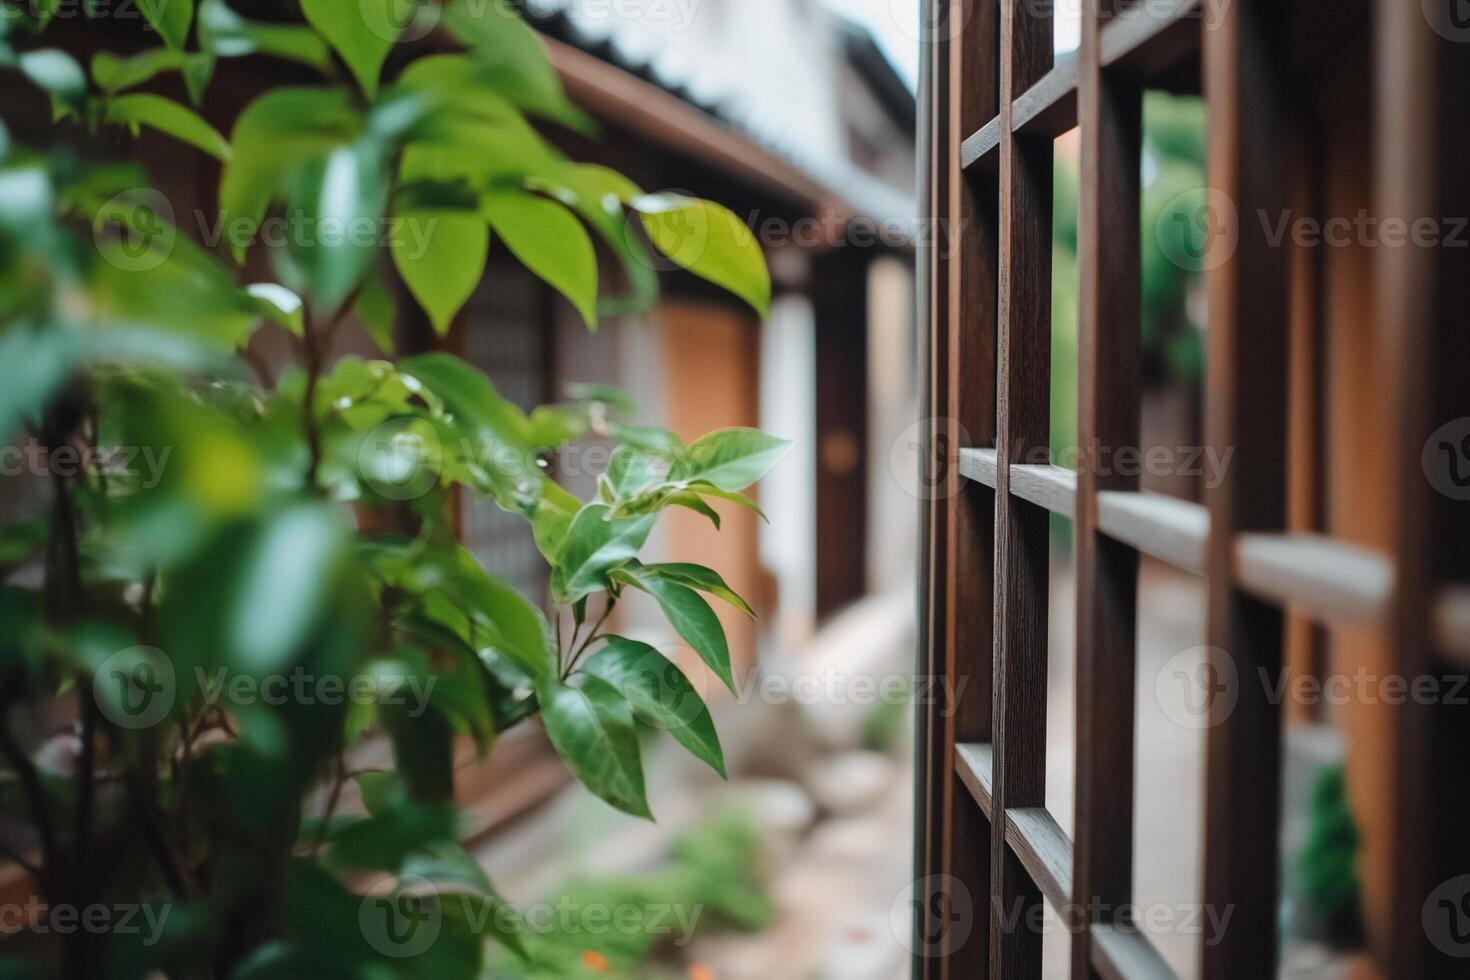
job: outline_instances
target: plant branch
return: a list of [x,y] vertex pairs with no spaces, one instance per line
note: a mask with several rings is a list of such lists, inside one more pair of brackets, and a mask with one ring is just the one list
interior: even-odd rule
[[321,439],[315,408],[315,397],[322,366],[322,353],[318,344],[308,305],[303,304],[303,321],[302,340],[304,365],[307,377],[303,400],[303,427],[309,453],[307,480],[308,489],[315,490],[321,459]]
[[158,824],[157,814],[153,806],[156,788],[148,773],[137,769],[128,781],[128,795],[132,802],[134,812],[145,842],[152,853],[170,891],[177,898],[184,898],[188,894],[183,868]]
[[320,338],[314,330],[309,306],[303,304],[303,323],[302,338],[307,380],[304,398],[304,427],[310,453],[310,462],[307,477],[308,488],[315,490],[322,456],[321,435],[315,407],[315,393],[336,331],[351,309],[364,285],[360,284],[353,289],[323,326]]
[[311,852],[314,858],[326,842],[333,817],[339,802],[342,789],[349,775],[343,753],[339,751],[336,758],[337,771],[312,847]]
[[609,594],[601,614],[579,646],[576,646],[562,674],[562,680],[566,680],[575,668],[583,655],[595,640],[603,636],[600,630],[610,616],[617,601],[616,597]]
[[38,770],[33,762],[15,741],[9,729],[8,714],[0,717],[0,752],[8,758],[20,781],[36,828],[42,855],[42,864],[40,878],[42,885],[54,897],[51,875],[60,873],[60,852],[46,799],[44,788]]

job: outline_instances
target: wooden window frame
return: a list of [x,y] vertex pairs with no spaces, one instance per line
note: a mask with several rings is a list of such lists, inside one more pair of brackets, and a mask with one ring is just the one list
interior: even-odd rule
[[[1206,274],[1209,315],[1204,446],[1234,450],[1233,464],[1201,505],[1140,490],[1137,479],[1104,470],[1094,447],[1139,444],[1140,170],[1143,89],[1152,76],[1184,59],[1199,58],[1208,119],[1208,183],[1243,214],[1284,211],[1292,188],[1283,162],[1294,134],[1288,8],[1278,0],[1156,0],[1132,9],[1122,0],[1086,0],[1078,54],[1053,65],[1051,15],[1027,0],[925,0],[920,118],[922,201],[935,245],[919,253],[926,437],[921,572],[920,689],[936,693],[919,713],[914,977],[1040,977],[1041,932],[1006,926],[1004,915],[1047,901],[1073,915],[1070,977],[1174,977],[1143,931],[1111,913],[1133,900],[1136,606],[1140,554],[1205,578],[1208,646],[1228,653],[1240,674],[1281,673],[1287,613],[1324,626],[1356,625],[1381,632],[1403,677],[1470,667],[1470,508],[1435,495],[1420,466],[1425,437],[1447,418],[1470,415],[1470,389],[1446,362],[1465,363],[1468,276],[1445,250],[1378,249],[1377,315],[1388,341],[1379,379],[1394,467],[1363,477],[1385,481],[1394,516],[1382,551],[1292,529],[1287,510],[1290,254],[1243,232],[1232,256]],[[1213,980],[1276,975],[1283,710],[1259,685],[1241,685],[1233,710],[1215,709],[1206,739],[1202,902],[1234,913],[1220,942],[1199,945],[1200,976]],[[1470,87],[1465,48],[1433,33],[1416,0],[1384,0],[1373,5],[1374,200],[1383,215],[1464,214],[1469,141],[1452,108]],[[1385,978],[1446,976],[1459,967],[1427,939],[1420,910],[1448,867],[1467,871],[1466,791],[1435,776],[1463,771],[1466,710],[1410,704],[1394,712],[1384,733],[1399,764],[1387,810],[1394,860],[1387,880],[1365,882],[1392,912],[1372,933],[1372,968]],[[1078,470],[1048,463],[1050,335],[1051,141],[1075,126],[1081,139]],[[1075,841],[1044,808],[1049,513],[1074,519],[1077,562],[1077,655]]]

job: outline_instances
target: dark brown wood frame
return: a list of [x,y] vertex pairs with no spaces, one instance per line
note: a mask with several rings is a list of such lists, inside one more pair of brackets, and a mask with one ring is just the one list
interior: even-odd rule
[[[1376,317],[1387,355],[1374,380],[1392,433],[1380,479],[1392,504],[1387,548],[1373,550],[1292,527],[1287,508],[1292,254],[1243,231],[1232,254],[1206,274],[1209,315],[1204,446],[1234,450],[1233,464],[1202,506],[1140,490],[1137,480],[1106,472],[1092,447],[1139,445],[1140,159],[1143,87],[1186,62],[1196,64],[1208,107],[1208,183],[1243,215],[1288,208],[1293,187],[1286,162],[1307,138],[1296,116],[1289,5],[1278,0],[1085,0],[1080,51],[1053,65],[1050,5],[1032,0],[925,0],[920,126],[924,209],[934,244],[919,255],[927,433],[921,574],[920,689],[936,693],[919,715],[914,977],[1024,979],[1041,976],[1041,932],[1007,926],[1008,916],[1048,902],[1070,918],[1070,977],[1173,977],[1143,931],[1112,913],[1133,898],[1136,577],[1141,554],[1205,578],[1208,642],[1245,674],[1282,671],[1286,611],[1312,624],[1377,629],[1403,677],[1439,676],[1470,664],[1470,506],[1434,493],[1419,461],[1428,435],[1446,420],[1470,415],[1470,386],[1454,373],[1467,363],[1470,268],[1449,249],[1379,248],[1374,256]],[[1243,683],[1233,711],[1216,708],[1206,743],[1203,903],[1234,912],[1227,934],[1198,954],[1206,980],[1275,976],[1277,971],[1283,706]],[[1467,975],[1466,965],[1432,943],[1421,920],[1426,898],[1445,877],[1468,872],[1464,762],[1469,709],[1406,704],[1386,721],[1393,795],[1384,801],[1393,871],[1366,883],[1390,918],[1369,924],[1371,970],[1392,979]],[[1434,32],[1417,0],[1372,3],[1371,86],[1372,193],[1377,215],[1422,216],[1468,214],[1470,138],[1452,115],[1470,87],[1466,48]],[[1081,139],[1078,470],[1048,462],[1052,139],[1076,126]],[[1078,562],[1075,841],[1046,810],[1044,800],[1049,512],[1073,518]]]

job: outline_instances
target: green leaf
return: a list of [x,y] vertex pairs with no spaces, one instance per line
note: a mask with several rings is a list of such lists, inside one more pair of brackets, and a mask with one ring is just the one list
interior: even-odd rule
[[181,70],[189,56],[185,51],[168,48],[154,48],[123,59],[106,51],[95,53],[90,64],[93,81],[102,91],[110,94],[141,84],[166,71]]
[[731,589],[717,572],[709,568],[695,564],[685,563],[663,563],[643,566],[647,571],[665,578],[718,597],[733,605],[751,618],[756,618],[756,614],[746,601]]
[[138,0],[138,8],[147,22],[154,27],[167,45],[172,48],[181,49],[185,46],[194,14],[194,0]]
[[262,313],[297,337],[301,337],[304,331],[303,304],[300,297],[284,287],[274,283],[257,283],[246,287],[247,293],[260,301],[260,308]]
[[370,99],[376,96],[382,65],[398,36],[402,24],[390,15],[388,4],[393,4],[396,0],[364,0],[361,4],[347,0],[302,0],[301,7],[307,21],[341,56],[361,88]]
[[200,47],[218,57],[237,57],[262,54],[302,63],[324,71],[332,65],[329,49],[316,32],[306,26],[247,21],[219,0],[203,0],[198,11]]
[[490,235],[483,219],[478,214],[441,210],[417,210],[398,214],[390,245],[393,259],[408,288],[428,315],[437,334],[446,333],[454,316],[468,299],[484,275]]
[[667,459],[627,446],[620,446],[613,452],[606,474],[608,484],[618,500],[625,500],[657,484],[668,475],[669,465]]
[[[380,704],[378,715],[393,744],[395,764],[414,800],[432,804],[449,804],[453,802],[454,780],[453,755],[454,729],[440,710],[432,707],[416,717],[410,717],[410,709],[404,704]],[[362,863],[368,860],[383,860],[364,848],[357,862],[352,862],[361,867],[372,867],[376,865]],[[387,870],[396,870],[399,861],[389,857]]]
[[389,802],[379,813],[346,824],[331,834],[328,862],[332,867],[398,872],[413,855],[424,852],[432,844],[453,844],[456,826],[454,810],[436,801],[424,802],[401,798]]
[[488,80],[486,69],[466,55],[443,54],[419,58],[408,65],[398,78],[393,89],[418,95],[429,110],[417,126],[402,159],[401,176],[404,184],[427,179],[447,183],[463,180],[472,188],[487,189],[493,184],[548,171],[561,165],[561,157],[528,122],[523,114]]
[[693,511],[707,518],[718,531],[721,526],[721,515],[697,494],[692,491],[680,491],[669,496],[666,501],[668,505],[682,507]]
[[387,287],[385,270],[371,271],[364,279],[362,288],[353,306],[353,314],[363,325],[381,351],[391,357],[396,351],[394,333],[397,317],[396,302]]
[[536,446],[545,449],[552,449],[572,443],[584,437],[590,429],[588,417],[582,406],[554,405],[536,405],[529,418],[531,442]]
[[[73,337],[55,330],[16,326],[0,334],[0,440],[7,440],[23,418],[39,421],[47,404],[69,375],[79,355]],[[0,218],[6,202],[0,201]]]
[[[43,29],[49,25],[61,8],[62,0],[37,0],[31,8],[37,19],[37,25]],[[0,26],[0,37],[4,36],[7,27]]]
[[19,68],[30,81],[48,93],[53,98],[53,103],[65,106],[75,112],[80,112],[85,102],[87,89],[86,76],[81,67],[73,57],[60,49],[44,48],[25,52],[18,57]]
[[202,104],[206,90],[215,70],[217,59],[214,55],[194,53],[187,56],[182,71],[183,80],[191,102],[197,107]]
[[505,655],[535,681],[554,674],[555,659],[550,628],[544,615],[513,589],[485,573],[467,550],[460,546],[456,552],[453,588],[478,616],[485,633],[485,644]]
[[378,94],[378,77],[384,62],[403,28],[404,21],[394,14],[401,7],[413,6],[405,0],[367,0],[347,6],[342,0],[301,0],[301,11],[310,25],[340,54],[365,94],[371,99]]
[[733,693],[735,688],[728,646],[722,625],[710,605],[691,588],[669,579],[661,577],[633,564],[613,571],[613,578],[643,590],[655,598],[671,625]]
[[640,719],[669,733],[692,753],[725,778],[726,772],[721,747],[710,712],[701,697],[679,668],[650,645],[612,635],[607,644],[586,662],[584,670],[607,681],[621,692]]
[[549,739],[577,778],[592,792],[613,806],[635,816],[651,818],[646,799],[639,747],[630,706],[614,687],[597,677],[587,676],[576,689],[552,678],[538,685],[537,692],[543,721]]
[[378,771],[363,771],[352,776],[359,788],[364,807],[371,816],[379,815],[404,792],[401,780],[397,773]]
[[568,396],[580,402],[599,403],[626,415],[635,415],[639,407],[633,397],[618,387],[608,384],[572,382],[566,385],[566,391]]
[[567,297],[581,314],[588,327],[595,328],[598,279],[595,251],[590,238],[579,220],[561,204],[520,191],[489,191],[481,197],[482,211],[494,230],[505,242],[515,256],[530,270]]
[[559,77],[551,65],[543,42],[507,0],[453,0],[444,8],[443,25],[456,37],[473,51],[475,58],[485,67],[490,84],[524,109],[583,132],[590,132],[594,127],[590,119],[567,100]]
[[[349,567],[347,563],[347,537],[340,516],[325,505],[304,503],[281,507],[264,520],[228,526],[217,534],[194,560],[169,581],[169,596],[164,609],[164,648],[175,662],[180,685],[194,680],[193,667],[219,664],[243,675],[259,677],[286,669],[323,625],[329,607],[342,612],[330,602]],[[351,638],[353,631],[347,622],[331,622],[332,633]],[[180,449],[196,452],[209,443],[208,434],[200,434],[195,444]]]
[[335,565],[342,559],[345,545],[340,523],[333,513],[315,505],[305,505],[281,511],[238,557],[240,576],[233,602],[230,625],[235,663],[247,672],[276,670],[284,665],[284,659],[306,635],[314,623],[324,585]]
[[642,192],[631,180],[608,168],[596,165],[563,163],[544,173],[532,174],[527,180],[527,188],[546,193],[574,209],[617,256],[629,281],[630,293],[626,298],[603,298],[601,307],[609,316],[625,311],[646,311],[656,305],[659,289],[654,263],[638,235],[633,232],[629,215],[624,209],[624,205],[642,196]]
[[753,513],[765,521],[769,520],[760,506],[754,500],[740,492],[723,490],[705,481],[694,481],[688,485],[688,493],[708,498],[713,498],[727,501]]
[[543,485],[541,498],[536,502],[532,518],[533,535],[539,551],[548,562],[554,562],[565,540],[573,520],[581,506],[581,501],[554,481],[546,480]]
[[704,481],[722,491],[733,492],[743,490],[769,472],[789,450],[790,442],[750,428],[728,428],[711,432],[697,440],[688,447],[682,467],[676,475],[688,481]]
[[548,483],[538,463],[528,421],[521,409],[500,396],[484,373],[447,353],[433,353],[410,358],[400,364],[400,372],[417,380],[443,402],[458,437],[467,444],[468,463],[480,489],[493,494],[504,508],[529,509]]
[[379,225],[388,192],[388,181],[374,147],[362,141],[336,148],[324,159],[312,162],[296,175],[288,196],[288,211],[305,219],[300,229],[290,237],[289,253],[302,272],[314,304],[324,310],[335,311],[352,293],[373,264],[378,252]]
[[635,556],[646,540],[656,519],[656,514],[627,518],[611,518],[611,508],[601,503],[590,503],[581,508],[574,519],[558,554],[553,579],[553,588],[561,600],[573,602],[591,593],[608,587],[610,570]]
[[224,137],[192,110],[167,98],[147,93],[137,93],[112,97],[107,100],[105,118],[107,122],[126,126],[135,134],[140,126],[146,125],[188,143],[221,160],[228,160],[231,148]]
[[227,352],[246,342],[261,318],[259,301],[237,286],[231,273],[215,257],[184,236],[152,209],[157,200],[146,193],[122,198],[97,214],[97,221],[111,220],[141,233],[136,239],[127,231],[120,239],[98,238],[99,250],[108,261],[93,263],[91,282],[99,316],[117,321],[149,324],[153,329],[166,330]]
[[674,195],[656,194],[637,199],[632,205],[641,213],[644,226],[654,246],[675,264],[733,293],[748,303],[763,317],[770,316],[771,284],[763,254],[752,232],[740,218],[722,206],[707,201]]
[[310,161],[325,156],[332,148],[356,136],[361,122],[344,89],[275,88],[260,96],[242,111],[231,132],[232,155],[223,168],[219,195],[222,230],[230,242],[237,262],[242,260],[250,240],[271,202],[285,195],[285,176]]

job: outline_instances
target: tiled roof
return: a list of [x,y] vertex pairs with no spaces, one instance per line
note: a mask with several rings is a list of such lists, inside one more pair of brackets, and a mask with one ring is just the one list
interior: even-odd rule
[[[846,142],[837,113],[836,86],[842,83],[834,68],[827,73],[826,92],[805,91],[802,99],[749,84],[752,72],[760,71],[760,66],[733,66],[740,79],[733,80],[720,70],[732,71],[729,58],[707,57],[695,35],[679,35],[677,44],[611,16],[587,16],[587,0],[526,0],[523,10],[539,30],[661,88],[702,111],[751,142],[784,159],[856,210],[859,216],[894,226],[913,227],[917,204],[912,187],[898,187],[858,167],[846,154]],[[866,30],[850,23],[834,22],[831,40],[834,57],[852,59],[861,46],[853,36]],[[890,104],[894,93],[879,79],[871,83],[885,88],[874,95]],[[815,117],[829,123],[826,129],[812,125]],[[859,64],[859,71],[870,70],[872,64]]]

